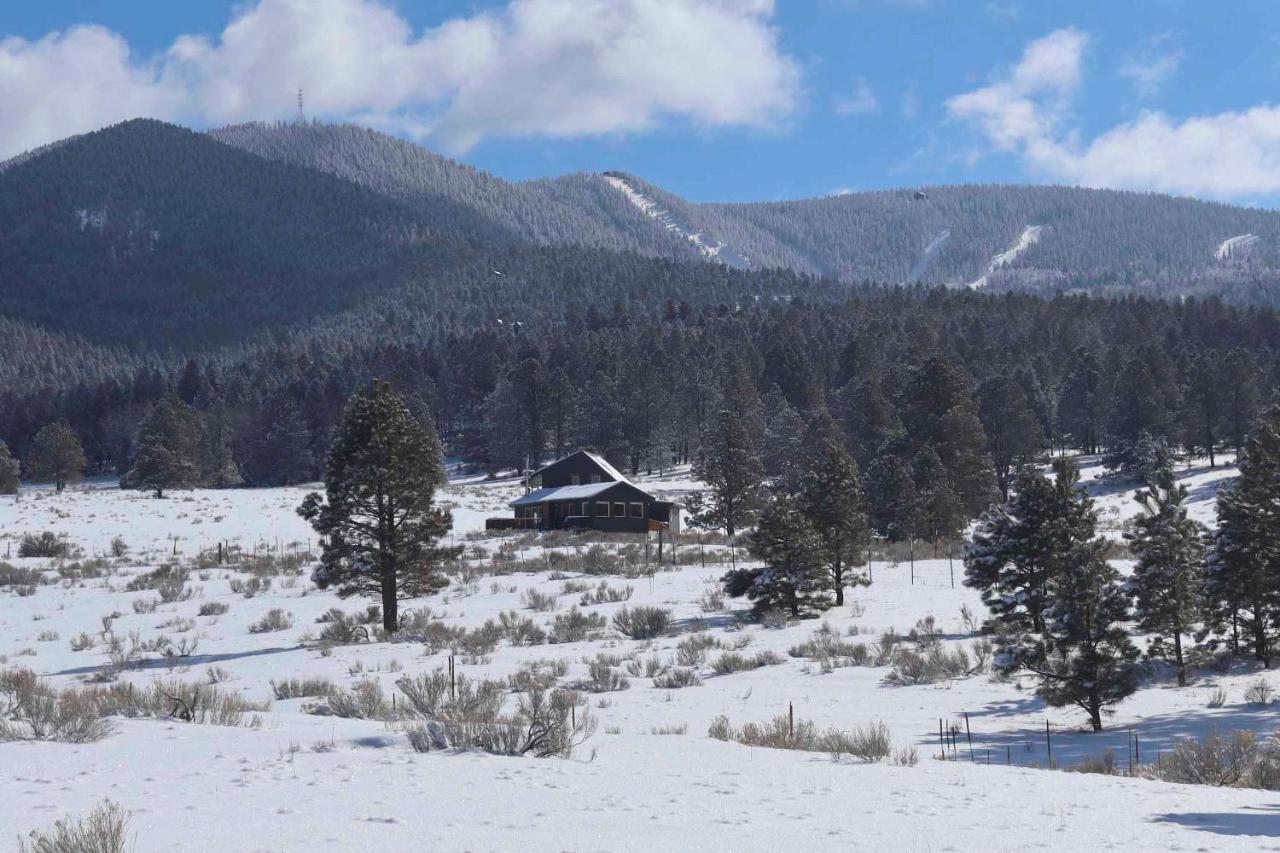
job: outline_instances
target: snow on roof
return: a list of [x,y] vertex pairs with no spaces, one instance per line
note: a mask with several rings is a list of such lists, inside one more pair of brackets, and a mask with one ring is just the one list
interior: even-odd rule
[[599,466],[605,474],[617,481],[630,483],[630,480],[604,458],[596,453],[584,450],[579,450],[560,459],[541,467],[528,476],[530,480],[563,461],[579,453],[584,454]]
[[603,457],[589,451],[582,451],[589,457],[599,465],[608,475],[612,476],[615,480],[623,482],[630,482],[626,476],[625,476],[613,466]]
[[577,500],[593,497],[619,484],[615,481],[597,483],[538,489],[510,503],[512,507],[532,505],[553,501],[566,501]]

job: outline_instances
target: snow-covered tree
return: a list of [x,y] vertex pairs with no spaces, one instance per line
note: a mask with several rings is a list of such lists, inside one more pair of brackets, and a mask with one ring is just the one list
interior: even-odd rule
[[861,576],[852,574],[853,570],[865,563],[865,553],[871,535],[856,463],[846,449],[836,441],[828,440],[824,445],[824,451],[811,466],[803,478],[798,506],[815,530],[818,541],[818,556],[825,570],[837,606],[844,605],[844,587],[866,582]]
[[1224,633],[1230,624],[1234,639],[1241,624],[1251,639],[1255,658],[1269,667],[1277,618],[1280,614],[1280,406],[1275,406],[1255,421],[1240,458],[1240,476],[1235,482],[1219,490],[1217,500],[1218,529],[1213,533],[1207,568],[1206,594],[1213,627]]
[[398,601],[431,593],[445,586],[439,566],[461,552],[460,548],[439,547],[438,542],[452,527],[451,513],[434,505],[434,489],[440,480],[442,461],[429,425],[415,418],[387,382],[375,382],[373,386],[356,394],[348,404],[331,451],[326,472],[324,498],[314,492],[306,497],[298,511],[322,537],[322,557],[311,578],[322,588],[334,587],[340,597],[359,595],[381,598],[384,628],[390,632],[398,626]]
[[1104,545],[1099,539],[1078,544],[1070,550],[1051,605],[1047,610],[1043,634],[1003,638],[996,659],[997,666],[1006,671],[1026,670],[1038,678],[1037,693],[1050,707],[1077,706],[1088,715],[1093,731],[1101,731],[1103,715],[1138,688],[1138,674],[1135,664],[1139,652],[1120,623],[1128,617],[1128,602],[1117,572],[1103,557]]
[[1152,481],[1162,470],[1172,467],[1174,461],[1172,451],[1164,438],[1144,431],[1136,440],[1121,439],[1114,442],[1104,455],[1103,462],[1107,477],[1125,480],[1135,480],[1146,483]]
[[1079,486],[1079,470],[1069,458],[1055,459],[1052,479],[1027,466],[1020,470],[1015,479],[1010,500],[983,513],[965,551],[965,585],[978,590],[993,616],[989,627],[1010,637],[1025,633],[1044,634],[1048,609],[1055,598],[1077,547],[1093,539],[1097,521],[1092,502]]
[[757,615],[772,610],[786,610],[793,616],[799,616],[804,609],[823,609],[830,603],[827,594],[830,584],[821,558],[821,544],[817,533],[791,498],[782,496],[773,500],[761,515],[757,527],[750,533],[749,546],[750,554],[764,564],[760,567],[736,569],[727,573],[722,580],[727,594],[733,597],[744,596],[754,602]]
[[1190,631],[1202,611],[1204,527],[1187,516],[1185,486],[1175,483],[1172,470],[1163,469],[1149,487],[1136,492],[1135,499],[1144,510],[1135,520],[1133,531],[1124,535],[1137,560],[1127,586],[1134,599],[1137,625],[1141,631],[1155,634],[1149,652],[1154,655],[1167,654],[1166,642],[1171,638],[1173,659],[1178,669],[1178,684],[1185,687],[1186,675],[1182,636]]

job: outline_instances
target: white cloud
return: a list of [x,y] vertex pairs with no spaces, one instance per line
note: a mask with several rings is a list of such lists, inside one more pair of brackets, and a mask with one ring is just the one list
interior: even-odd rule
[[1158,36],[1147,40],[1143,47],[1132,55],[1120,66],[1119,71],[1121,75],[1130,79],[1139,97],[1148,98],[1153,97],[1180,67],[1184,52],[1179,48],[1168,46],[1169,36]]
[[511,0],[499,10],[456,18],[417,33],[382,0],[260,0],[236,14],[218,38],[184,34],[158,57],[136,58],[121,36],[101,27],[79,27],[34,41],[12,38],[0,41],[0,98],[6,118],[0,124],[0,156],[140,114],[200,124],[289,117],[295,111],[293,93],[303,87],[309,114],[332,118],[357,118],[387,128],[429,137],[457,151],[494,136],[581,136],[644,131],[671,117],[706,126],[770,126],[789,116],[799,92],[797,63],[781,52],[773,25],[774,0]]
[[1066,128],[1071,98],[1079,86],[1087,37],[1074,30],[1061,30],[1029,44],[1020,62],[990,85],[949,99],[947,106],[950,117],[972,123],[994,149],[1018,155],[1030,168],[1053,178],[1087,186],[1153,190],[1226,199],[1255,197],[1280,192],[1280,107],[1262,105],[1246,110],[1175,120],[1157,111],[1147,111],[1086,141],[1077,130]]
[[838,116],[851,116],[875,114],[880,111],[879,102],[872,88],[864,78],[859,78],[852,94],[834,96],[832,100],[832,109]]

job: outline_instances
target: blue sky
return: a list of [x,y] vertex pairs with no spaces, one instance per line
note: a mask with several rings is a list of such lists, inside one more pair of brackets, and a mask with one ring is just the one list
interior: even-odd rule
[[1272,207],[1280,200],[1280,109],[1268,102],[1280,88],[1280,2],[1034,2],[1023,0],[392,0],[117,1],[45,0],[7,5],[0,20],[0,156],[134,115],[153,115],[200,128],[236,120],[289,118],[297,85],[304,87],[310,114],[379,126],[507,178],[528,178],[580,170],[623,169],[695,200],[763,200],[817,196],[839,191],[957,182],[1053,182],[1163,191]]

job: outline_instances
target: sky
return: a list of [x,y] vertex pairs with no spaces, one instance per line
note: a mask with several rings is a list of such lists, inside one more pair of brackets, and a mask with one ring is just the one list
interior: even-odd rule
[[1280,207],[1280,104],[1269,101],[1280,91],[1280,1],[1250,0],[1216,3],[1172,0],[381,0],[43,0],[0,7],[0,158],[132,117],[150,116],[201,129],[240,121],[293,119],[301,87],[307,117],[375,126],[511,180],[618,168],[696,201],[779,200],[870,189],[974,182],[1053,183],[1162,192],[1265,207]]

